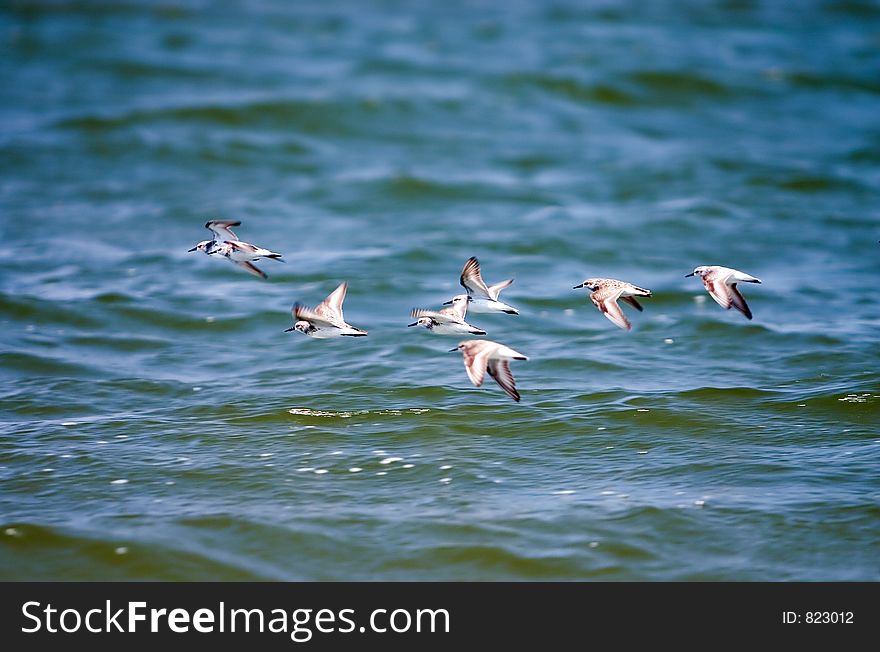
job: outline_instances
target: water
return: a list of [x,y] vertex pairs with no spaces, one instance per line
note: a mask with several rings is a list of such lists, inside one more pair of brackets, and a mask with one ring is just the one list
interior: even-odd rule
[[[880,295],[876,288],[880,266],[880,5],[865,2],[764,3],[743,1],[703,3],[382,2],[262,3],[5,3],[0,13],[0,416],[0,575],[3,579],[880,580]],[[412,306],[435,307],[458,291],[460,266],[477,254],[489,283],[516,276],[504,296],[522,315],[472,315],[470,321],[532,359],[512,365],[524,400],[516,405],[492,382],[471,388],[452,340],[406,327]],[[283,252],[288,263],[262,262],[268,282],[187,249],[206,236],[207,218],[242,219],[241,238]],[[370,337],[319,342],[288,332],[292,302],[317,303],[345,278],[351,282],[345,316]],[[613,327],[574,286],[590,275],[622,278],[654,290],[629,334]],[[743,288],[756,319],[721,310],[686,273],[702,263],[734,266],[765,280]]]

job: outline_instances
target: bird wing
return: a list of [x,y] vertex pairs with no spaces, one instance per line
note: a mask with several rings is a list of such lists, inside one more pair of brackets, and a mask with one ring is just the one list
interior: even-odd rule
[[729,286],[732,304],[732,305],[745,315],[747,319],[752,319],[752,314],[744,298],[738,290],[735,283]]
[[237,240],[226,241],[224,244],[228,244],[232,250],[233,250],[250,254],[253,254],[257,252],[258,248],[253,245],[249,243]]
[[628,331],[631,330],[631,324],[614,298],[609,298],[602,302],[599,307],[603,314],[611,321],[620,328]]
[[292,309],[292,313],[295,321],[306,321],[320,328],[339,328],[338,324],[328,320],[311,308],[299,303],[295,303]]
[[731,276],[738,282],[762,283],[761,279],[740,271],[738,270],[732,270]]
[[458,304],[454,303],[449,307],[440,310],[439,312],[444,315],[447,315],[455,321],[464,322],[467,313],[468,301],[460,301]]
[[240,226],[241,221],[225,220],[213,220],[208,222],[204,225],[216,235],[215,239],[218,238],[222,241],[233,241],[238,240],[237,236],[230,228]]
[[476,257],[471,257],[466,263],[462,271],[460,278],[460,283],[467,291],[469,295],[483,298],[492,299],[491,293],[481,276],[480,265]]
[[347,282],[344,281],[322,302],[315,308],[314,312],[321,317],[331,322],[339,322],[339,324],[344,325],[343,304],[347,291]]
[[483,384],[484,378],[488,363],[488,350],[484,349],[479,350],[476,354],[472,354],[467,348],[463,352],[464,364],[469,378],[474,386],[479,387]]
[[493,299],[497,299],[500,292],[511,285],[514,281],[514,279],[508,279],[488,287],[488,290]]
[[714,279],[708,279],[704,277],[703,280],[704,285],[710,296],[721,306],[726,309],[730,309],[733,304],[732,294],[728,285],[722,281]]
[[629,304],[641,312],[643,308],[639,302],[635,298],[630,296],[621,297],[623,301],[627,302]]
[[459,321],[445,312],[446,309],[440,312],[421,309],[413,309],[411,312],[411,316],[417,319],[424,317],[430,318],[438,323],[456,323]]
[[631,330],[631,325],[618,304],[617,300],[622,292],[622,288],[614,288],[613,291],[604,291],[601,289],[593,292],[590,297],[594,304],[609,320],[622,329],[627,330]]
[[515,380],[510,370],[509,363],[507,360],[491,360],[487,368],[488,372],[505,392],[514,400],[520,402],[520,395],[516,389],[515,384]]
[[251,263],[246,261],[237,261],[230,259],[232,262],[241,267],[250,273],[263,279],[267,279],[268,275],[264,272]]

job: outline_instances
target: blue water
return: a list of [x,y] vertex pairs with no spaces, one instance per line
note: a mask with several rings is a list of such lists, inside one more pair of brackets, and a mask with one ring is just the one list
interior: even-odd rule
[[[880,4],[871,2],[332,2],[6,2],[0,8],[0,575],[3,579],[562,580],[880,580],[880,119]],[[411,307],[435,308],[456,293],[462,264],[475,254],[489,283],[515,277],[503,296],[521,315],[469,315],[469,321],[530,358],[512,365],[523,402],[512,402],[490,378],[480,390],[470,385],[452,339],[407,327]],[[188,249],[207,236],[206,219],[240,219],[239,237],[283,253],[287,264],[260,260],[268,281]],[[370,336],[318,342],[289,332],[293,302],[318,303],[344,279],[350,283],[345,318]],[[654,291],[628,333],[616,328],[573,286],[592,276],[621,278]],[[688,272],[705,263],[731,266],[762,278],[763,284],[741,286],[755,319],[719,308]]]

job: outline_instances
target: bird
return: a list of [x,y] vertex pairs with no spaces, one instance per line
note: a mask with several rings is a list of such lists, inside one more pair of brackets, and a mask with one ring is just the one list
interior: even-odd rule
[[208,255],[219,255],[224,257],[256,276],[267,279],[268,275],[251,263],[264,257],[284,262],[279,254],[240,240],[231,229],[241,224],[241,220],[210,220],[204,226],[213,232],[213,239],[201,241],[188,252],[201,251]]
[[465,321],[468,305],[471,300],[470,295],[462,294],[453,297],[451,307],[433,311],[415,308],[411,312],[411,316],[417,318],[416,322],[409,324],[408,327],[423,326],[432,333],[440,335],[460,335],[464,334],[479,335],[486,335],[486,331],[473,326]]
[[[498,300],[499,293],[513,283],[513,279],[508,279],[488,287],[481,277],[480,265],[476,257],[470,257],[464,266],[460,278],[460,283],[466,290],[472,300],[469,307],[470,311],[476,313],[484,313],[501,312],[516,315],[520,314],[517,309]],[[444,304],[449,305],[451,301]]]
[[322,302],[313,309],[296,302],[291,311],[295,321],[294,326],[285,330],[284,332],[298,331],[306,335],[319,339],[325,339],[341,336],[362,337],[368,335],[367,331],[355,328],[345,322],[342,307],[347,291],[348,284],[344,281]]
[[719,266],[699,266],[684,277],[700,276],[710,296],[721,306],[726,309],[733,307],[737,308],[747,319],[751,320],[753,316],[743,296],[736,287],[738,282],[744,282],[762,284],[761,280],[755,277],[735,269]]
[[644,309],[635,298],[637,296],[652,297],[651,291],[620,280],[603,278],[592,278],[585,281],[572,289],[588,288],[591,292],[590,299],[597,308],[611,321],[620,328],[629,331],[633,327],[616,301],[620,298],[640,311]]
[[458,343],[460,344],[449,352],[462,351],[464,364],[468,376],[474,386],[479,388],[483,383],[486,371],[514,401],[519,402],[521,397],[515,386],[515,380],[510,370],[509,360],[529,360],[526,356],[500,343],[488,340],[468,340]]

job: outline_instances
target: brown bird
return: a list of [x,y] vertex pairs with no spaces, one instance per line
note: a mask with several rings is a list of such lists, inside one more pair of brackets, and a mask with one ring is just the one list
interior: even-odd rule
[[760,279],[734,269],[720,266],[699,266],[691,273],[684,277],[700,276],[706,289],[712,298],[725,309],[736,308],[748,319],[752,320],[752,314],[744,298],[736,287],[738,282],[763,283]]
[[520,396],[515,386],[515,380],[510,370],[509,360],[529,360],[526,356],[502,344],[488,340],[467,340],[459,343],[457,347],[449,352],[461,351],[463,355],[464,365],[469,378],[474,386],[479,387],[483,384],[486,371],[514,401],[520,402]]
[[585,279],[585,281],[572,289],[586,288],[592,291],[590,297],[592,302],[607,318],[620,328],[628,331],[632,328],[630,323],[617,303],[618,298],[623,300],[638,310],[643,312],[643,308],[635,298],[637,296],[652,297],[651,291],[620,280],[600,278]]

